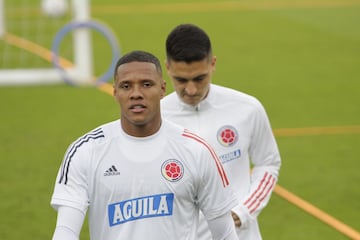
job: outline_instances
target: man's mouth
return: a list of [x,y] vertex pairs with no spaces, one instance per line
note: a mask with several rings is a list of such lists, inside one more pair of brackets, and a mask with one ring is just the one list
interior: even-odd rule
[[132,105],[130,108],[131,111],[134,112],[141,112],[145,110],[143,109],[147,108],[143,105]]

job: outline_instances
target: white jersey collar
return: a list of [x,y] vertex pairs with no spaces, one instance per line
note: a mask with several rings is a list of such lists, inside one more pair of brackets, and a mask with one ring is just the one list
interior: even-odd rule
[[120,134],[128,139],[130,139],[134,141],[146,141],[151,140],[155,138],[163,132],[166,124],[164,121],[165,120],[162,120],[161,125],[158,131],[153,134],[149,136],[143,137],[137,137],[127,134],[123,129],[120,122],[119,126]]
[[207,95],[205,99],[202,100],[199,104],[195,106],[184,103],[181,99],[180,102],[180,103],[183,109],[189,111],[204,111],[207,109],[211,108],[211,102],[215,99],[215,95],[213,91],[213,84],[210,84],[209,89],[208,95]]

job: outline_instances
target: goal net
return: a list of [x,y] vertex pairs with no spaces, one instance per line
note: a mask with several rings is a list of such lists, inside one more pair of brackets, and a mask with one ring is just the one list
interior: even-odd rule
[[[85,22],[90,20],[90,11],[89,0],[53,0],[50,2],[62,1],[66,1],[68,7],[65,13],[58,16],[44,12],[44,8],[42,8],[42,0],[0,0],[0,85],[22,85],[63,83],[63,78],[59,70],[53,67],[51,48],[54,37],[59,30],[67,23],[71,21]],[[83,28],[77,28],[72,31],[69,37],[63,39],[63,46],[61,49],[61,56],[69,61],[62,61],[62,66],[67,74],[77,83],[87,83],[93,75],[91,37],[89,29]]]

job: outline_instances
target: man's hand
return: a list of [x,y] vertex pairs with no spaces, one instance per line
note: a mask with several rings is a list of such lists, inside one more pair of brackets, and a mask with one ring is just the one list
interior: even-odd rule
[[231,212],[233,220],[234,220],[235,226],[236,227],[240,227],[241,225],[241,221],[239,217],[233,212]]

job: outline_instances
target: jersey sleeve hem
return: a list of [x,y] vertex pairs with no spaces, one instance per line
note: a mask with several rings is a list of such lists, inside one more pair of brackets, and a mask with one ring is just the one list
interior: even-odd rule
[[76,202],[64,199],[56,198],[52,198],[50,205],[56,210],[61,206],[65,206],[70,207],[77,209],[85,214],[87,214],[86,213],[88,206],[89,205],[86,205]]
[[241,205],[237,205],[237,206],[232,209],[232,210],[239,218],[241,222],[241,224],[240,228],[247,228],[250,223],[251,222],[253,218],[250,214],[248,210],[245,206]]
[[203,213],[207,220],[211,220],[220,216],[230,211],[239,204],[238,203],[238,202],[234,196],[233,198],[231,198],[226,202],[223,205],[222,203],[222,207],[216,209],[212,209],[210,212],[209,210],[206,214],[203,210]]

